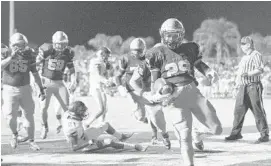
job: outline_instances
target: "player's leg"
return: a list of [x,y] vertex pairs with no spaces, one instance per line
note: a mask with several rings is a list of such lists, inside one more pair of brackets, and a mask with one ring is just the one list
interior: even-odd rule
[[196,84],[191,84],[191,88],[190,93],[191,97],[191,101],[193,101],[190,106],[192,112],[199,121],[200,122],[206,126],[209,130],[206,134],[213,134],[218,135],[222,133],[222,126],[220,121],[216,113],[216,111],[212,104],[202,95],[195,85]]
[[54,89],[48,83],[47,87],[45,83],[46,89],[46,96],[45,100],[41,101],[41,127],[42,125],[41,132],[41,138],[44,139],[47,137],[47,133],[49,132],[48,123],[48,109],[51,99],[53,92]]
[[173,103],[173,105],[168,106],[164,108],[165,111],[169,117],[169,118],[172,122],[174,128],[174,132],[176,136],[179,141],[181,149],[181,154],[185,165],[189,165],[189,166],[193,165],[194,161],[194,151],[192,143],[192,133],[191,135],[192,127],[192,115],[190,110],[186,108],[185,107],[186,103],[182,105],[181,99]]
[[[56,85],[54,85],[58,88],[57,89],[54,94],[61,107],[62,110],[64,110],[64,112],[68,110],[69,100],[69,94],[67,89],[63,82],[58,81],[60,82]],[[58,123],[56,130],[58,134],[62,128],[61,116],[61,112],[57,112],[56,116]],[[61,111],[60,109],[59,111]]]
[[103,122],[104,122],[107,110],[107,100],[106,95],[100,90],[102,89],[97,88],[93,88],[92,91],[92,96],[97,104],[98,104],[98,108],[101,113],[102,111],[102,116],[97,119],[98,121]]
[[40,147],[34,142],[35,128],[34,116],[35,106],[34,101],[32,97],[32,91],[30,86],[25,86],[24,88],[23,86],[22,93],[20,99],[20,105],[23,111],[24,116],[26,121],[25,120],[24,126],[26,130],[30,148],[33,150],[40,150]]
[[120,141],[125,141],[130,138],[133,134],[134,133],[128,134],[121,133],[117,131],[116,131],[114,127],[109,123],[107,122],[103,122],[105,123],[101,123],[96,126],[89,128],[85,130],[85,136],[86,134],[89,139],[97,139],[101,134],[106,133],[113,136],[119,140]]
[[6,119],[6,121],[12,133],[11,143],[10,141],[10,143],[12,148],[16,148],[18,143],[17,139],[18,135],[17,126],[17,117],[19,106],[19,92],[15,90],[12,87],[4,85],[3,94],[5,97],[2,109]]
[[61,106],[57,100],[54,101],[56,101],[55,104],[55,109],[56,107],[55,111],[57,122],[58,124],[56,129],[56,133],[59,134],[61,131],[62,127],[61,118],[62,118],[61,114],[62,110],[63,110]]
[[108,138],[103,140],[103,144],[106,146],[108,146],[112,147],[116,149],[134,149],[138,151],[145,152],[147,150],[148,146],[141,145],[139,144],[135,144],[123,142],[114,141],[113,139]]
[[162,110],[162,109],[161,105],[147,105],[145,106],[148,116],[148,118],[153,125],[155,125],[155,128],[157,128],[161,130],[161,134],[163,138],[163,142],[165,146],[169,149],[171,148],[171,145],[168,133],[166,129],[166,123],[164,113]]

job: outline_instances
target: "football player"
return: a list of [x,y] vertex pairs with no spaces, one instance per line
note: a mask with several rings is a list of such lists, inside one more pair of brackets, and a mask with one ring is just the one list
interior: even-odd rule
[[15,149],[20,141],[18,139],[17,122],[17,118],[19,107],[22,109],[26,122],[24,126],[27,132],[27,137],[25,137],[24,141],[28,140],[31,150],[40,150],[40,148],[34,141],[34,130],[35,132],[34,113],[35,105],[32,96],[32,90],[30,84],[30,72],[33,74],[36,84],[38,84],[40,91],[41,99],[44,100],[45,98],[44,88],[42,84],[41,80],[36,68],[36,58],[34,50],[28,47],[28,42],[27,37],[20,33],[16,33],[11,36],[10,41],[10,48],[6,54],[2,54],[1,68],[3,72],[2,80],[3,82],[3,96],[5,96],[5,101],[3,105],[3,112],[6,118],[8,125],[12,132],[11,147]]
[[109,48],[105,47],[101,47],[96,53],[96,57],[92,59],[91,60],[89,66],[89,79],[90,87],[94,100],[98,103],[99,109],[98,113],[90,119],[89,119],[88,123],[90,123],[87,125],[91,125],[94,121],[104,122],[105,121],[105,117],[108,110],[107,105],[106,87],[110,84],[110,83],[107,78],[107,73],[111,66],[109,63],[108,59],[111,55],[111,52]]
[[[150,73],[145,66],[145,55],[146,46],[145,41],[141,38],[135,38],[130,45],[130,53],[122,57],[119,61],[120,72],[116,75],[116,81],[118,85],[119,92],[129,93],[129,97],[134,103],[136,108],[134,112],[134,115],[137,120],[146,123],[150,123],[152,130],[152,139],[151,143],[156,145],[157,141],[157,127],[162,131],[163,143],[169,150],[171,145],[170,143],[169,136],[166,129],[166,124],[164,115],[160,106],[158,105],[154,105],[145,101],[139,93],[143,89],[146,91],[150,90]],[[125,74],[126,78],[125,79],[124,86],[122,85],[121,78]],[[146,113],[149,117],[147,119]],[[139,76],[139,70],[141,74]]]
[[[49,130],[48,125],[48,112],[47,112],[50,102],[52,95],[54,95],[60,104],[63,110],[66,111],[69,103],[69,95],[68,90],[64,83],[63,78],[63,74],[66,67],[68,67],[72,76],[72,82],[69,88],[72,92],[75,88],[76,82],[74,74],[75,72],[73,60],[74,56],[74,52],[68,45],[69,40],[67,35],[62,31],[58,31],[53,34],[52,39],[52,44],[46,43],[39,47],[38,63],[42,64],[42,70],[41,74],[43,78],[44,84],[46,88],[46,97],[45,101],[41,103],[42,126],[41,133],[41,139],[45,139]],[[61,114],[55,114],[58,121],[58,125],[56,129],[58,134],[62,128],[61,121]]]
[[[185,35],[185,30],[182,23],[178,19],[170,18],[163,23],[160,29],[161,42],[151,49],[146,52],[146,60],[151,71],[152,91],[151,89],[152,95],[148,100],[155,102],[161,102],[164,106],[164,111],[168,113],[173,124],[176,135],[181,145],[181,152],[185,165],[194,165],[194,152],[192,144],[192,136],[191,132],[192,128],[192,112],[197,119],[209,129],[209,134],[222,134],[222,129],[221,124],[217,116],[216,111],[210,102],[202,95],[197,87],[197,82],[194,76],[194,68],[197,68],[200,72],[211,80],[211,82],[216,82],[218,79],[217,73],[204,63],[200,54],[198,45],[194,42],[182,43]],[[173,88],[173,92],[169,91]]]
[[[75,151],[82,149],[86,151],[101,149],[108,147],[112,147],[117,149],[132,148],[138,151],[146,151],[148,146],[143,146],[139,144],[131,144],[122,142],[129,138],[124,134],[117,132],[108,122],[102,123],[95,127],[89,127],[84,130],[83,124],[88,114],[87,108],[83,102],[79,101],[75,101],[71,103],[68,111],[65,112],[63,118],[63,129],[66,139],[71,145],[72,150]],[[102,135],[106,133],[112,136],[110,137],[104,138]]]

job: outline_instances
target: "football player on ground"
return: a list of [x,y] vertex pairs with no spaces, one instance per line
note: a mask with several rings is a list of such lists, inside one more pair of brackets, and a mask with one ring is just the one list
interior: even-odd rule
[[[150,123],[152,130],[152,139],[151,143],[156,144],[158,140],[157,137],[157,127],[162,131],[163,143],[169,150],[171,145],[170,143],[169,136],[166,129],[166,124],[164,115],[162,111],[162,107],[148,103],[150,105],[146,105],[146,100],[143,99],[138,92],[143,89],[147,91],[150,90],[150,74],[149,70],[145,70],[145,56],[146,46],[145,41],[141,38],[135,38],[130,45],[130,50],[129,54],[122,57],[119,61],[120,72],[116,75],[116,81],[118,85],[118,88],[120,92],[128,93],[130,98],[135,105],[134,117],[139,121],[146,123]],[[137,78],[131,80],[134,72],[138,73],[138,69],[143,71],[140,71],[146,74],[142,74]],[[121,77],[125,74],[125,78],[124,87],[121,81]]]
[[[69,40],[67,35],[62,31],[58,31],[53,34],[52,39],[52,44],[46,43],[39,47],[38,63],[42,63],[42,72],[41,74],[43,78],[44,84],[46,88],[46,97],[45,101],[41,103],[42,126],[41,133],[41,139],[45,139],[49,130],[48,125],[48,109],[52,95],[54,95],[60,104],[63,110],[66,111],[69,103],[69,93],[67,88],[64,83],[63,78],[63,74],[66,67],[68,67],[72,76],[72,82],[69,88],[72,92],[75,88],[76,82],[74,74],[75,72],[73,61],[74,53],[68,45]],[[58,125],[56,129],[58,134],[60,132],[62,127],[61,122],[61,114],[55,114],[58,121]]]
[[[197,82],[194,76],[194,68],[197,68],[202,74],[211,79],[211,82],[216,82],[218,78],[217,73],[212,70],[201,60],[202,58],[199,52],[199,47],[195,42],[182,43],[184,38],[185,31],[182,23],[178,20],[174,18],[170,18],[163,23],[160,29],[161,43],[146,52],[146,61],[151,69],[152,89],[152,96],[148,100],[155,102],[161,102],[164,106],[164,111],[169,115],[174,127],[176,136],[179,140],[181,147],[181,152],[185,165],[194,166],[194,150],[192,144],[192,112],[197,119],[209,129],[208,134],[222,134],[222,129],[221,124],[218,118],[215,110],[211,103],[201,94],[197,87]],[[169,90],[173,88],[173,92]]]
[[12,138],[10,143],[12,148],[17,148],[18,142],[23,141],[18,139],[17,122],[17,118],[19,107],[21,107],[26,121],[27,122],[23,124],[27,132],[27,137],[25,137],[24,141],[29,141],[30,148],[33,150],[40,150],[40,148],[34,141],[34,133],[35,129],[34,116],[35,105],[32,96],[32,90],[30,84],[30,72],[33,74],[35,81],[38,85],[40,90],[41,95],[41,99],[44,100],[45,96],[44,89],[42,85],[41,80],[36,68],[36,59],[34,50],[28,47],[28,40],[22,33],[16,33],[11,36],[10,41],[10,49],[7,54],[2,54],[1,68],[3,72],[3,96],[5,96],[5,100],[3,106],[3,112],[6,118],[8,125],[12,132]]
[[[108,122],[100,123],[99,126],[93,127],[89,127],[84,130],[83,124],[88,114],[87,108],[83,102],[79,101],[74,101],[70,106],[68,111],[65,112],[63,118],[63,129],[65,136],[67,140],[71,145],[72,150],[75,151],[82,149],[86,151],[102,149],[108,147],[112,147],[117,149],[132,148],[138,151],[146,151],[148,147],[137,144],[124,143],[123,141],[127,140],[129,138],[124,134],[117,132]],[[103,137],[104,133],[111,135],[111,137]]]

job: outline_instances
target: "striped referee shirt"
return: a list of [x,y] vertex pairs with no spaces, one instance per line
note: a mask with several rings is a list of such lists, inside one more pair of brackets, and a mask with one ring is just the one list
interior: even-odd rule
[[244,73],[248,73],[256,69],[263,71],[264,68],[262,56],[258,51],[254,50],[249,54],[243,56],[239,64],[238,75],[240,78],[241,83],[242,85],[246,85],[252,83],[260,82],[261,80],[261,75],[254,76],[242,77],[240,76]]

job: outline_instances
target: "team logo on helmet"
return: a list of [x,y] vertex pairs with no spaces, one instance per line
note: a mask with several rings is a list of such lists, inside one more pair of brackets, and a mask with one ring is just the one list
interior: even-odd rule
[[146,45],[145,41],[141,38],[135,38],[130,44],[130,51],[133,56],[140,58],[144,57],[144,53],[146,49]]
[[68,41],[68,37],[67,34],[62,31],[58,31],[54,33],[52,37],[53,48],[58,51],[62,51],[66,48],[67,48],[69,40]]
[[28,43],[28,41],[25,35],[24,35],[20,33],[17,33],[13,34],[10,38],[10,48],[14,50],[18,50],[21,51],[25,49]]
[[174,49],[178,47],[183,41],[185,33],[185,30],[183,25],[178,19],[174,18],[169,18],[163,23],[160,29],[161,42],[169,47],[169,48]]

